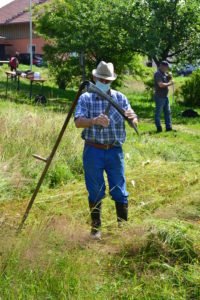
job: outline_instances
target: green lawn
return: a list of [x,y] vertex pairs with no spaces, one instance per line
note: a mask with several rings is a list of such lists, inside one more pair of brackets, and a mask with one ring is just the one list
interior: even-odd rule
[[[74,299],[88,299],[183,300],[200,300],[200,268],[199,264],[200,252],[199,232],[200,226],[200,201],[199,174],[200,152],[199,148],[200,134],[199,119],[183,119],[180,112],[185,108],[173,103],[172,107],[175,132],[156,134],[153,122],[153,103],[144,92],[142,83],[133,81],[129,77],[122,88],[140,118],[140,137],[136,136],[131,128],[127,127],[127,140],[124,146],[127,182],[130,198],[130,211],[128,224],[122,229],[117,228],[114,204],[107,195],[103,202],[103,238],[100,243],[89,240],[89,213],[83,176],[81,156],[83,144],[80,137],[80,131],[75,128],[72,121],[67,130],[42,188],[33,207],[25,227],[21,234],[16,237],[15,232],[40,174],[44,166],[42,162],[32,159],[33,152],[47,158],[64,120],[69,106],[76,92],[75,88],[60,92],[48,79],[45,90],[49,100],[48,106],[42,107],[33,105],[26,95],[28,88],[26,80],[20,94],[13,93],[15,86],[9,93],[9,98],[5,100],[5,68],[0,70],[0,185],[1,189],[0,200],[0,272],[0,300],[32,299],[51,299],[55,300]],[[44,68],[44,76],[48,76]]]

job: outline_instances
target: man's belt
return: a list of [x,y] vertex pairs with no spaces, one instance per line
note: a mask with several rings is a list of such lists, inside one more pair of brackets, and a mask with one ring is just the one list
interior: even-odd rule
[[94,143],[89,141],[85,141],[85,144],[88,145],[92,146],[99,149],[108,150],[116,146],[112,144],[102,144]]

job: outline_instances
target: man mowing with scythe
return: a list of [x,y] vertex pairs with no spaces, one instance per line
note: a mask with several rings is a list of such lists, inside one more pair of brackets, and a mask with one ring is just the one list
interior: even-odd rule
[[[124,119],[115,108],[111,106],[108,102],[101,98],[95,93],[87,93],[81,95],[79,99],[75,114],[75,124],[77,128],[83,128],[82,137],[85,142],[83,154],[83,163],[87,190],[89,195],[88,197],[91,214],[91,237],[95,239],[101,239],[101,234],[100,230],[101,224],[101,210],[102,200],[105,196],[105,190],[104,171],[108,179],[110,195],[115,202],[118,224],[128,219],[128,193],[126,189],[126,181],[124,171],[124,159],[122,147],[126,137]],[[109,94],[120,107],[125,110],[125,114],[134,124],[138,124],[137,116],[131,107],[126,97],[121,93],[111,89],[111,83],[118,77],[114,72],[114,67],[112,63],[108,63],[101,61],[97,67],[92,73],[96,86],[104,92]]]

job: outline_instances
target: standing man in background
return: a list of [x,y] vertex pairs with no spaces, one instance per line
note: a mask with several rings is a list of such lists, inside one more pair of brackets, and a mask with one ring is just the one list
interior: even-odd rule
[[166,131],[172,131],[172,126],[171,113],[168,95],[169,89],[168,87],[173,85],[172,77],[170,73],[168,75],[169,65],[167,61],[162,61],[157,72],[154,74],[155,94],[155,102],[156,106],[155,113],[155,123],[157,130],[157,132],[162,132],[162,128],[160,118],[162,112],[164,112]]

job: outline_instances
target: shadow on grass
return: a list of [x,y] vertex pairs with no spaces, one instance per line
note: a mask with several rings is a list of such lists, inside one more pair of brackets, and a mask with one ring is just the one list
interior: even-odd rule
[[[30,90],[30,82],[26,79],[20,79],[20,92],[17,91],[17,82],[14,80],[9,80],[7,98],[6,95],[6,77],[5,80],[0,80],[0,98],[7,100],[12,101],[19,104],[25,104],[35,105],[34,99],[37,95],[41,94],[45,96],[47,100],[47,104],[45,106],[52,111],[58,112],[62,112],[66,113],[70,105],[75,98],[78,88],[77,86],[77,90],[72,89],[62,90],[54,86],[50,86],[47,81],[41,90],[41,85],[33,83],[32,95],[32,99],[29,98]],[[147,119],[154,123],[155,104],[153,100],[149,99],[149,96],[145,93],[133,93],[128,95],[129,100],[133,108],[141,120],[142,119]],[[188,109],[188,107],[174,102],[171,106],[173,124],[195,124],[199,123],[199,118],[186,118],[182,117],[181,113],[186,109]],[[162,114],[162,121],[164,119]]]
[[[150,122],[154,123],[155,105],[154,101],[149,99],[148,98],[144,93],[144,95],[140,94],[140,95],[136,94],[135,96],[133,93],[129,99],[132,107],[135,111],[138,116],[142,119],[146,119],[150,120]],[[172,122],[173,124],[177,124],[192,125],[199,124],[200,120],[200,117],[190,118],[184,117],[182,116],[182,112],[187,109],[188,109],[188,107],[180,103],[172,103],[171,106]],[[162,122],[164,122],[164,116],[162,113],[161,118]],[[199,111],[199,109],[198,108],[194,108],[190,107],[193,109]]]
[[7,96],[6,93],[6,77],[4,81],[0,80],[0,99],[6,100],[14,102],[18,104],[26,104],[35,105],[34,98],[35,100],[36,95],[40,95],[40,94],[45,96],[47,100],[47,104],[45,106],[49,109],[53,111],[66,112],[69,106],[75,98],[76,91],[72,89],[65,90],[61,90],[55,87],[52,87],[44,83],[43,88],[41,84],[34,83],[32,89],[32,97],[30,100],[30,82],[26,79],[20,79],[20,89],[21,90],[17,91],[17,81],[13,80],[9,80],[8,85]]

